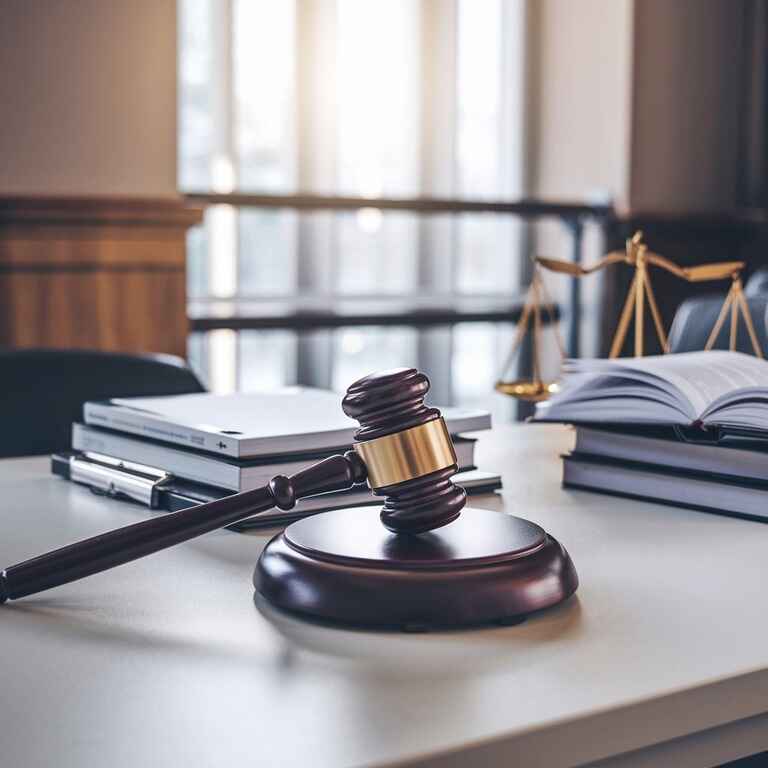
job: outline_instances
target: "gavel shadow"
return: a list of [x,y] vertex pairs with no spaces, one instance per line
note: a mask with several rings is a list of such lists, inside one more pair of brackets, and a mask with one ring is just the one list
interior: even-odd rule
[[[252,595],[251,576],[261,551],[276,530],[260,531],[258,535],[243,535],[223,529],[185,543],[186,554],[176,550],[174,563],[168,566],[161,561],[170,553],[158,553],[156,563],[138,561],[128,566],[139,574],[135,580],[124,577],[114,581],[98,573],[88,578],[85,590],[79,588],[67,593],[57,591],[35,595],[6,603],[0,610],[0,621],[13,621],[17,629],[55,637],[62,643],[89,644],[136,652],[215,656],[229,655],[236,658],[263,656],[263,646],[259,649],[258,635],[265,632],[256,625],[250,603]],[[179,577],[192,584],[211,577],[211,593],[206,592],[205,602],[207,606],[228,603],[225,620],[235,628],[226,635],[216,631],[216,623],[221,621],[220,613],[205,614],[189,595],[194,589],[186,590],[182,602],[176,592]],[[242,602],[242,611],[228,610],[232,603]],[[215,575],[209,577],[209,568],[215,569]]]
[[18,628],[54,635],[60,641],[83,643],[107,644],[113,649],[140,649],[148,652],[199,653],[210,652],[210,648],[205,646],[196,636],[185,635],[183,631],[166,631],[138,626],[129,620],[121,619],[120,613],[125,614],[124,608],[112,610],[102,604],[95,604],[91,597],[81,600],[64,600],[53,597],[35,597],[3,606],[2,616],[15,619]]
[[122,605],[111,609],[106,602],[95,604],[91,596],[78,600],[40,597],[3,606],[3,615],[14,616],[19,626],[35,633],[43,632],[60,642],[97,647],[108,645],[110,649],[151,655],[164,654],[198,660],[216,658],[218,662],[265,666],[291,674],[308,667],[329,667],[347,674],[399,680],[460,678],[484,674],[502,668],[509,673],[519,664],[530,665],[534,656],[546,655],[548,647],[556,643],[571,642],[582,633],[582,609],[576,595],[557,606],[532,615],[520,624],[508,627],[480,627],[412,634],[396,631],[355,630],[317,624],[287,615],[267,604],[256,596],[254,603],[267,624],[249,622],[246,615],[235,633],[223,638],[221,634],[163,622],[157,625],[145,621],[137,625]]
[[435,561],[452,559],[455,555],[454,551],[445,540],[431,532],[427,532],[416,536],[392,536],[386,540],[383,549],[383,554],[389,559],[408,560]]
[[282,639],[287,664],[306,658],[341,664],[375,675],[398,678],[445,678],[449,669],[452,677],[484,673],[519,663],[529,664],[532,650],[539,654],[552,644],[573,641],[583,632],[582,610],[578,597],[574,595],[559,605],[533,614],[514,626],[498,626],[486,625],[470,628],[437,630],[415,634],[394,630],[378,631],[350,629],[309,621],[289,615],[272,606],[257,594],[254,598],[255,606]]

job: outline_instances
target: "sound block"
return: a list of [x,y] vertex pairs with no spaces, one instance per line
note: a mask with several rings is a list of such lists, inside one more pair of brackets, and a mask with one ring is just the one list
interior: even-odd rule
[[380,507],[363,507],[332,511],[297,521],[273,538],[263,550],[254,574],[254,585],[261,596],[277,608],[308,619],[351,627],[412,630],[461,627],[494,623],[515,623],[531,613],[557,604],[571,595],[578,587],[578,577],[566,549],[533,522],[494,511],[466,508],[456,520],[438,529],[416,535],[391,533],[380,523]]

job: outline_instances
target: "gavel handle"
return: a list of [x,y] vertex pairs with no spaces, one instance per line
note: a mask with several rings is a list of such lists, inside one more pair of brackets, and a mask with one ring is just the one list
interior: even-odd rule
[[361,458],[353,450],[343,455],[330,457],[289,477],[278,475],[263,487],[130,525],[77,542],[9,567],[0,573],[0,603],[43,591],[111,568],[159,551],[275,507],[286,510],[293,508],[297,498],[346,489],[366,481],[367,469]]

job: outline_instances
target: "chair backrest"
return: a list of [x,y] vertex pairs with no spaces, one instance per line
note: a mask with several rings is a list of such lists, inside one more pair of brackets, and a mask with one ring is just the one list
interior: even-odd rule
[[[681,304],[676,313],[669,333],[670,352],[681,352],[703,350],[722,307],[725,296],[704,296],[686,300]],[[764,355],[768,356],[768,334],[766,330],[766,313],[768,309],[768,295],[747,297],[747,301],[759,343]],[[743,352],[753,354],[751,342],[741,314],[739,316],[736,350]],[[727,317],[713,345],[713,349],[728,349],[730,340],[730,317]]]
[[204,388],[192,370],[179,358],[168,355],[132,355],[94,351],[37,349],[33,350],[0,350],[0,456],[14,456],[44,454],[69,448],[72,421],[82,420],[82,406],[85,401],[115,397],[166,395],[204,392]]

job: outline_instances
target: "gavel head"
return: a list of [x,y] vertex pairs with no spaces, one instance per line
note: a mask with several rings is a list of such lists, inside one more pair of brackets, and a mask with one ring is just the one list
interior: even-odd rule
[[355,434],[355,449],[367,466],[369,484],[374,494],[385,497],[380,519],[386,528],[396,533],[418,534],[446,525],[457,518],[466,502],[466,492],[450,480],[458,468],[453,444],[439,410],[425,406],[424,398],[430,387],[428,377],[412,368],[401,368],[373,374],[358,380],[349,387],[341,405],[345,413],[359,422],[360,427]]

